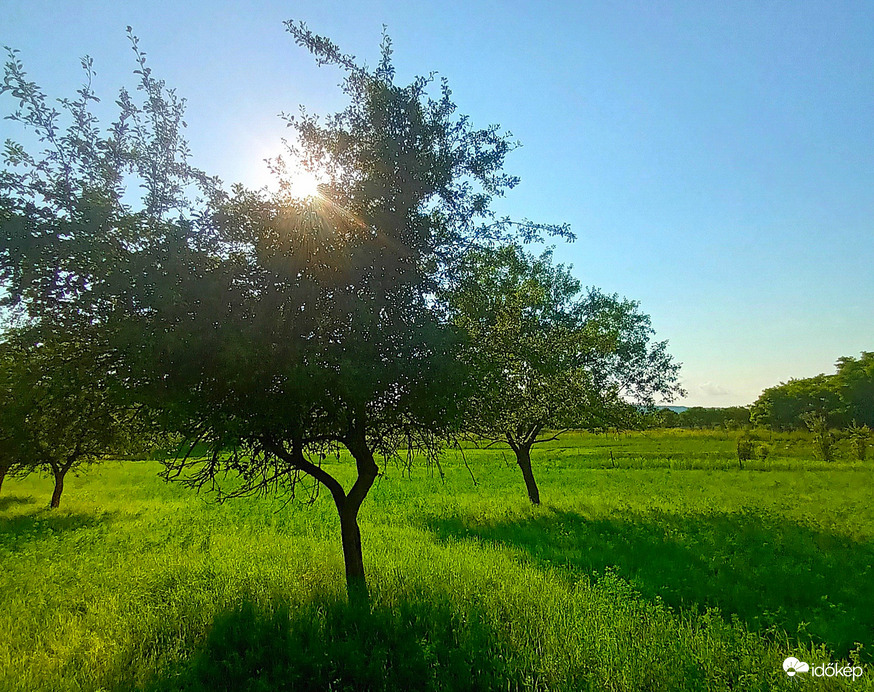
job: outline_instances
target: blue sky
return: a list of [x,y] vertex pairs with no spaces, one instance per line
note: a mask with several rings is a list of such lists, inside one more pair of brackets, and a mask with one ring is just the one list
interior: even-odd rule
[[[188,99],[189,138],[196,163],[227,180],[259,184],[267,179],[261,159],[277,153],[285,129],[277,114],[304,105],[312,112],[329,113],[343,107],[337,71],[320,67],[284,32],[283,19],[301,19],[364,61],[375,62],[383,23],[388,26],[401,79],[435,70],[449,79],[457,104],[478,126],[498,122],[524,144],[506,163],[523,181],[500,205],[501,211],[539,221],[571,223],[578,241],[555,248],[558,260],[572,264],[581,282],[638,300],[683,367],[687,405],[721,406],[751,403],[763,388],[790,378],[832,372],[835,359],[874,347],[874,4],[854,2],[427,2],[235,2],[137,3],[4,0],[0,43],[18,48],[30,76],[54,96],[71,96],[82,80],[77,58],[87,53],[94,58],[97,90],[109,107],[119,86],[133,84],[133,62],[124,28],[132,24],[156,74]],[[13,124],[0,121],[0,139],[16,135]]]

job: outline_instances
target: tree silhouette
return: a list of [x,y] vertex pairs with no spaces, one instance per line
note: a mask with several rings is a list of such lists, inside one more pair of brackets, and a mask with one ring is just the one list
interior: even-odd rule
[[[12,118],[35,130],[48,147],[39,157],[14,144],[7,146],[9,169],[0,182],[0,210],[4,243],[0,257],[0,276],[9,287],[6,303],[32,322],[49,320],[63,334],[98,328],[113,362],[116,381],[130,400],[148,406],[165,429],[208,444],[211,454],[198,460],[184,454],[167,463],[167,477],[199,487],[216,487],[223,498],[254,492],[294,492],[302,479],[312,478],[330,491],[339,515],[348,589],[352,599],[368,599],[357,514],[380,469],[375,459],[401,453],[435,455],[440,439],[457,428],[466,390],[466,373],[459,360],[457,331],[435,307],[438,287],[452,281],[461,259],[472,247],[514,237],[528,239],[570,231],[496,216],[490,202],[518,182],[503,171],[504,158],[516,145],[496,126],[478,129],[456,111],[447,83],[421,76],[405,86],[396,84],[389,39],[384,36],[379,64],[370,70],[301,24],[288,23],[288,30],[320,63],[341,69],[348,108],[323,120],[307,113],[287,119],[296,134],[288,152],[327,179],[316,197],[296,201],[283,185],[276,194],[234,186],[230,191],[191,165],[182,132],[184,103],[152,74],[132,34],[139,83],[135,92],[120,91],[118,118],[103,135],[88,108],[96,98],[86,84],[75,101],[61,101],[71,123],[62,135],[60,113],[48,107],[41,91],[27,80],[15,53],[9,58],[4,89],[22,104]],[[356,478],[347,490],[320,462],[343,447],[353,458]],[[236,479],[226,488],[221,481],[230,473]],[[82,62],[90,79],[91,62]]]

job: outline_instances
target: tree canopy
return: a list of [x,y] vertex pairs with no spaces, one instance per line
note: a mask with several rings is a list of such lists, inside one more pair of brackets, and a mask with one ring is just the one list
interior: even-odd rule
[[822,424],[833,427],[841,427],[852,423],[868,426],[874,425],[874,352],[862,352],[860,358],[846,357],[838,358],[835,375],[821,374],[811,378],[795,379],[764,390],[752,407],[751,414],[754,423],[782,430],[806,428],[805,417],[815,416],[822,419]]
[[580,285],[565,266],[553,264],[550,250],[536,257],[513,245],[470,252],[463,266],[463,276],[446,299],[451,319],[469,338],[464,358],[473,370],[476,385],[465,420],[465,428],[479,438],[505,441],[514,451],[532,503],[539,504],[540,497],[531,466],[530,452],[532,445],[554,438],[557,430],[571,428],[629,427],[642,408],[653,404],[656,395],[669,399],[678,392],[677,377],[678,367],[667,352],[667,342],[653,342],[649,317],[639,311],[637,303],[591,289],[581,295]]
[[66,476],[70,471],[110,455],[124,453],[136,443],[138,430],[132,407],[119,404],[111,389],[111,366],[97,340],[81,341],[72,337],[62,342],[53,339],[44,340],[36,329],[9,331],[0,345],[0,434],[2,441],[0,464],[0,481],[10,469],[13,473],[46,472],[54,478],[54,488],[49,507],[59,507]]
[[859,425],[874,427],[874,352],[862,352],[861,356],[857,359],[853,357],[843,357],[838,359],[835,378],[849,419]]
[[[371,70],[301,24],[287,23],[288,32],[321,64],[341,69],[348,108],[324,119],[305,113],[287,119],[295,135],[287,153],[326,179],[315,198],[293,199],[284,186],[277,194],[234,186],[230,191],[191,165],[183,133],[184,102],[153,75],[132,34],[139,83],[135,92],[120,90],[117,119],[104,132],[92,112],[91,62],[83,60],[87,81],[76,100],[61,100],[62,111],[50,107],[42,91],[27,79],[16,53],[10,54],[3,89],[21,103],[12,118],[34,131],[47,148],[38,154],[7,143],[7,169],[0,180],[0,278],[9,289],[4,302],[31,323],[49,321],[61,334],[99,328],[119,383],[130,400],[148,405],[165,427],[211,446],[207,459],[178,458],[168,464],[167,475],[197,486],[213,485],[229,471],[240,477],[231,494],[293,488],[305,473],[328,488],[338,509],[349,592],[367,596],[357,513],[379,470],[374,456],[435,449],[439,438],[458,424],[467,381],[459,365],[457,329],[441,320],[433,299],[439,286],[451,281],[467,249],[501,240],[569,234],[566,226],[544,226],[495,216],[490,204],[518,181],[503,171],[504,159],[516,144],[495,125],[479,129],[456,111],[447,83],[431,76],[396,85],[389,39],[384,37],[379,64]],[[357,477],[347,490],[319,462],[341,445],[354,459]]]

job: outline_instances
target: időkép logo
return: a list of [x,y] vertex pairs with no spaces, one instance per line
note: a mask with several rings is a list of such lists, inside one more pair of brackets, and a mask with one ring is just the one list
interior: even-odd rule
[[807,663],[790,656],[783,661],[783,668],[788,676],[793,677],[797,674],[802,673],[809,673],[814,677],[847,677],[855,680],[864,674],[864,669],[860,666],[841,665],[833,663],[811,666]]

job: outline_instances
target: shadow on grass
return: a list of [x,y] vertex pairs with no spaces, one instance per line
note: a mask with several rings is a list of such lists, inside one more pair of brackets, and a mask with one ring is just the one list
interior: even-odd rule
[[0,511],[4,511],[16,505],[35,504],[37,499],[32,496],[17,496],[5,495],[0,498]]
[[42,540],[55,535],[103,525],[112,520],[115,513],[103,512],[99,514],[84,514],[70,513],[56,509],[52,510],[40,507],[31,512],[10,517],[0,517],[0,545],[10,550],[17,550],[32,541]]
[[[377,605],[370,611],[354,608],[341,601],[321,599],[295,607],[275,602],[266,606],[247,601],[216,618],[204,640],[194,650],[186,662],[174,666],[144,688],[151,692],[227,690],[236,692],[286,690],[491,690],[536,689],[530,678],[523,680],[496,643],[498,638],[474,610],[459,616],[449,603],[404,601],[389,608]],[[116,689],[130,689],[129,682],[120,682]]]
[[750,629],[761,631],[776,627],[802,639],[826,644],[842,657],[860,641],[864,646],[863,657],[871,662],[874,646],[874,544],[857,542],[760,512],[718,513],[685,516],[661,512],[621,512],[609,519],[590,519],[576,513],[546,507],[539,516],[509,522],[479,522],[467,517],[433,518],[426,523],[439,539],[473,538],[525,550],[535,563],[568,569],[577,575],[602,573],[609,566],[649,598],[659,597],[672,607],[693,608],[718,607],[724,615],[737,615]]

